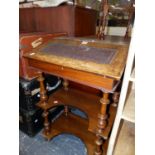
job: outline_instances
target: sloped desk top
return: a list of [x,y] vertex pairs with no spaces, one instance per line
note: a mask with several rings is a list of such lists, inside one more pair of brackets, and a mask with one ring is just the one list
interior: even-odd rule
[[[94,39],[77,38],[62,37],[56,38],[49,41],[45,44],[24,55],[28,60],[30,66],[41,70],[53,73],[58,76],[68,78],[68,79],[93,86],[93,87],[102,88],[109,90],[113,89],[115,82],[113,81],[119,81],[122,75],[125,66],[128,49],[128,45],[124,45],[118,44],[108,41],[102,41]],[[107,86],[107,87],[100,83],[106,79],[105,83],[111,82],[111,85]],[[99,83],[97,84],[93,84],[93,80]],[[90,81],[88,80],[88,76],[90,77]],[[91,80],[91,76],[95,78]],[[55,70],[59,70],[59,74],[57,71]],[[46,62],[46,67],[44,66]]]

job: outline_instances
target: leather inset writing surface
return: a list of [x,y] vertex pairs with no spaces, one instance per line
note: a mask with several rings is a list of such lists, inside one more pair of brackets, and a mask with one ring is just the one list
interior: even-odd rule
[[90,61],[99,64],[110,64],[115,56],[117,52],[116,51],[118,50],[114,49],[104,48],[99,48],[82,45],[78,46],[79,45],[72,45],[60,43],[52,43],[52,42],[40,49],[41,53],[44,53],[52,55],[64,57],[74,59],[86,61]]

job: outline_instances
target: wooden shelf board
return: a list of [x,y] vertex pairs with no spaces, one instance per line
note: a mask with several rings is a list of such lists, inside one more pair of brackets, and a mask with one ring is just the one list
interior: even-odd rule
[[134,123],[128,122],[129,121],[124,121],[122,127],[121,126],[120,132],[117,139],[116,144],[113,155],[134,155],[135,153],[135,127]]
[[[86,119],[82,119],[81,117],[74,115],[71,113],[69,113],[68,116],[66,116],[63,114],[53,123],[51,125],[51,132],[48,136],[44,135],[44,131],[43,133],[44,137],[48,139],[49,140],[54,137],[62,133],[67,133],[72,134],[80,138],[85,144],[87,149],[88,155],[92,155],[94,154],[95,144],[96,135],[92,133],[87,130],[88,128],[88,121]],[[106,155],[107,146],[106,142],[103,146],[104,154],[105,155]]]
[[132,72],[130,77],[130,81],[136,82],[135,81],[135,67]]
[[[47,105],[43,107],[41,104],[38,104],[38,106],[46,109],[61,105],[66,105],[78,108],[86,114],[87,114],[89,122],[88,126],[88,130],[94,133],[96,133],[96,129],[98,121],[98,115],[100,108],[100,101],[99,103],[100,97],[97,96],[89,93],[74,89],[68,88],[70,89],[66,92],[63,88],[61,89],[60,89],[54,93],[49,97],[49,100]],[[108,138],[114,121],[116,113],[116,107],[114,107],[110,106],[109,115],[108,121],[109,121],[107,126],[101,134],[101,136],[105,139],[107,139]]]
[[126,120],[134,123],[135,121],[135,90],[133,89],[131,89],[130,93],[127,98],[124,108],[122,116],[122,118]]

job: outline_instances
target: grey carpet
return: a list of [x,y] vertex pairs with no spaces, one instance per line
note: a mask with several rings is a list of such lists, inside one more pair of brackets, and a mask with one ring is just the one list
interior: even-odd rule
[[62,134],[55,137],[50,141],[47,141],[42,137],[41,132],[34,137],[30,137],[20,131],[19,134],[19,139],[20,143],[19,148],[19,155],[86,155],[87,153],[86,147],[85,146],[83,142],[77,137],[73,135],[67,134]]
[[[87,155],[87,150],[84,143],[77,137],[73,135],[69,134],[61,134],[55,137],[50,141],[45,140],[42,135],[42,131],[38,133],[35,137],[30,137],[28,136],[24,133],[20,131],[19,132],[19,155]],[[82,117],[86,117],[83,113],[77,110],[73,110],[74,112],[75,113],[82,116]]]

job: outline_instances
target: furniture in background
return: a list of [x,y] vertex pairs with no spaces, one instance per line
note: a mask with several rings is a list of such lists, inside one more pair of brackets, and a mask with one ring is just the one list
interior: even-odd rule
[[[42,109],[37,107],[36,105],[39,101],[40,100],[39,87],[39,83],[36,78],[35,78],[31,80],[27,80],[23,78],[20,78],[19,81],[19,129],[25,133],[30,136],[33,136],[37,134],[43,127],[43,119],[42,115],[43,111]],[[57,77],[45,74],[45,84],[48,91],[47,90],[47,95],[49,95],[51,94],[59,88],[60,88],[61,84],[61,82]],[[53,121],[63,112],[64,108],[63,106],[55,108],[54,108],[49,111],[49,121]]]
[[[96,33],[97,10],[89,9],[83,7],[70,5],[63,5],[56,7],[36,8],[23,8],[19,9],[19,28],[20,32],[32,32],[30,33],[39,32],[54,33],[65,32],[70,36],[86,36],[95,35]],[[26,65],[24,61],[25,67],[26,69],[22,70],[20,70],[20,75],[24,76],[24,78],[26,78],[31,79],[31,78],[36,76],[35,73],[34,69],[30,68],[31,69],[27,69],[27,64]],[[84,89],[91,92],[98,93],[96,90],[89,87],[84,88],[84,86],[81,86],[81,89]],[[72,82],[71,85],[75,85],[73,86],[79,88],[79,86]],[[24,70],[28,70],[25,74]],[[20,66],[22,66],[21,63]]]
[[[105,41],[101,41],[96,39],[84,38],[71,38],[63,37],[61,38],[56,38],[45,44],[37,49],[30,52],[24,55],[28,62],[29,66],[41,71],[39,74],[38,80],[40,81],[40,91],[41,97],[38,106],[44,110],[43,116],[44,118],[44,129],[43,134],[45,138],[49,140],[53,137],[63,132],[68,132],[76,135],[82,139],[85,143],[87,147],[88,154],[90,155],[94,154],[97,155],[101,155],[106,153],[105,145],[108,141],[109,134],[110,134],[113,123],[115,116],[117,107],[116,107],[118,100],[117,95],[115,95],[115,91],[119,84],[122,76],[126,61],[129,43],[119,42],[118,38],[114,41],[107,40]],[[48,98],[46,94],[46,90],[44,86],[42,72],[49,73],[60,77],[64,79],[63,88],[58,90],[54,93]],[[69,87],[69,81],[72,81],[98,89],[102,92],[101,96],[94,95],[86,91],[77,90],[77,89]],[[55,122],[51,124],[48,120],[49,111],[52,107],[61,106],[62,104],[65,107],[64,114],[59,117]],[[69,107],[75,107],[83,111],[88,117],[88,119],[84,119],[69,112]],[[114,93],[113,104],[110,104],[109,96]],[[105,143],[102,142],[105,140]]]
[[[22,78],[29,80],[29,81],[34,79],[37,75],[37,71],[33,68],[28,67],[28,65],[27,60],[23,57],[23,53],[24,54],[31,51],[32,50],[45,43],[49,40],[54,38],[55,37],[59,37],[68,35],[65,33],[53,33],[37,32],[33,32],[31,33],[20,33],[19,40],[19,44],[20,48],[19,53],[19,76]],[[89,91],[91,93],[99,94],[99,91],[90,87],[88,87],[81,85],[77,85],[76,83],[72,82],[70,82],[70,86],[71,85],[76,88],[80,89],[84,91]]]
[[23,8],[19,9],[19,30],[22,32],[40,32],[57,33],[64,32],[68,33],[69,36],[84,36],[95,35],[96,33],[97,12],[96,10],[88,9],[83,7],[71,5],[62,5],[57,7],[35,8]]
[[133,40],[131,40],[131,42],[127,59],[127,64],[125,70],[123,82],[119,101],[118,108],[114,124],[110,138],[109,143],[107,154],[108,155],[121,155],[119,154],[126,155],[134,155],[135,153],[135,85],[134,87],[135,81],[135,53],[133,47]]
[[130,36],[129,34],[131,30],[131,27],[134,16],[135,9],[134,6],[135,1],[133,0],[132,0],[127,4],[123,4],[125,5],[119,4],[119,5],[117,4],[113,5],[107,0],[103,0],[101,1],[100,10],[99,25],[98,29],[97,36],[99,39],[104,39],[105,33],[105,27],[108,26],[109,17],[110,15],[114,16],[115,15],[119,17],[116,17],[119,22],[120,15],[121,16],[122,16],[128,19],[126,26],[127,28],[126,27],[126,32],[124,36],[126,38]]
[[[21,33],[20,36],[19,41],[20,45],[19,56],[19,63],[20,61],[19,68],[19,78],[20,76],[19,83],[19,127],[22,131],[30,136],[33,136],[39,132],[43,127],[43,120],[42,116],[43,110],[40,108],[36,107],[36,105],[39,101],[40,97],[39,90],[39,83],[36,78],[37,72],[37,71],[31,68],[29,68],[26,60],[23,56],[23,54],[31,51],[31,50],[36,48],[51,39],[55,37],[64,36],[66,36],[66,33],[42,33],[38,32],[36,33]],[[52,93],[58,88],[60,88],[61,82],[62,81],[55,76],[47,75],[46,76],[45,80],[46,88],[48,88],[48,95]],[[51,120],[55,119],[60,112],[63,111],[64,107],[58,107],[60,108],[55,108],[51,109],[49,119]]]
[[30,68],[28,68],[28,65],[26,60],[23,56],[23,54],[24,54],[31,51],[32,50],[43,44],[49,40],[55,37],[64,36],[68,35],[65,33],[52,33],[38,32],[34,32],[32,33],[20,33],[19,38],[19,76],[25,79],[31,80],[32,79],[36,77],[37,73],[34,69]]

